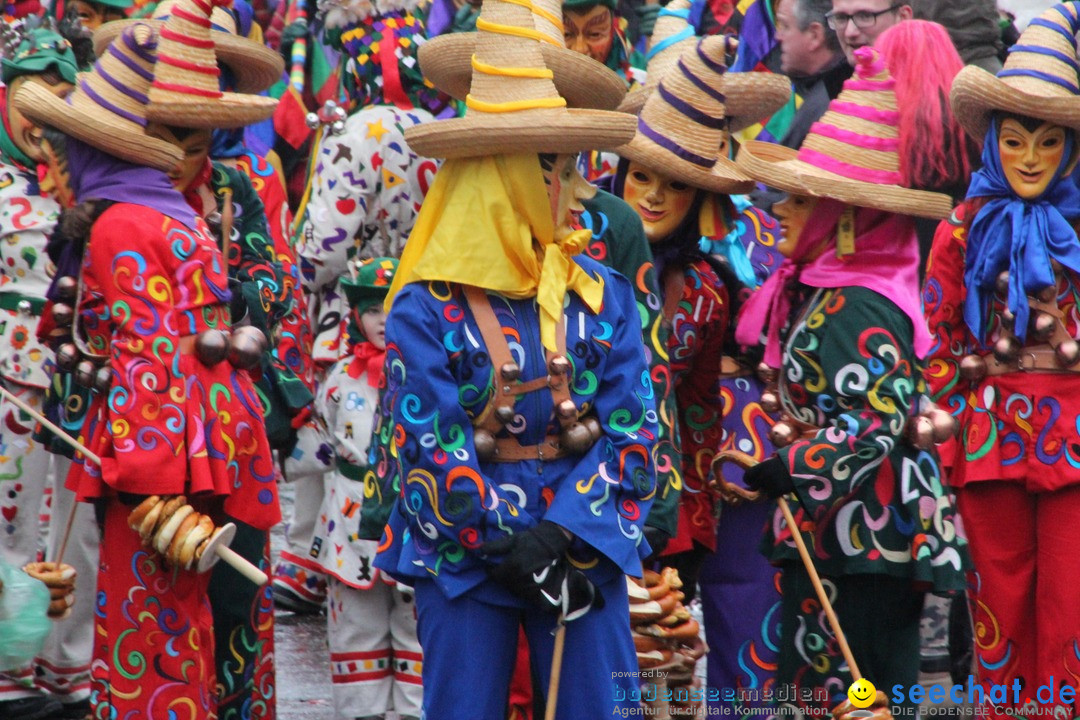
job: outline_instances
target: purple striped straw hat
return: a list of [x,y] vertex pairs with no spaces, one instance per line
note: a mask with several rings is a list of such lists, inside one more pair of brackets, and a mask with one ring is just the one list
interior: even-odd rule
[[35,83],[24,84],[14,96],[16,107],[33,122],[54,128],[107,153],[133,163],[169,171],[183,160],[182,152],[173,145],[145,134],[148,93],[153,77],[157,36],[154,29],[144,24],[135,24],[124,31],[100,57],[91,71],[80,74],[76,88],[63,100]]
[[669,70],[646,101],[639,116],[636,134],[630,143],[615,151],[623,157],[707,191],[728,194],[750,192],[754,182],[720,151],[726,145],[728,129],[722,81],[726,73],[725,57],[731,40],[720,36],[709,36],[688,47]]
[[[690,22],[691,0],[671,0],[659,13],[649,43],[645,84],[632,89],[619,106],[620,111],[637,115],[641,112],[646,100],[656,89],[665,75],[674,67],[681,56],[700,40]],[[737,132],[769,116],[787,102],[791,94],[791,84],[788,76],[766,72],[744,72],[740,73],[724,73],[720,81],[725,100],[725,114],[730,132]],[[737,46],[737,41],[732,38],[727,51],[733,54]]]

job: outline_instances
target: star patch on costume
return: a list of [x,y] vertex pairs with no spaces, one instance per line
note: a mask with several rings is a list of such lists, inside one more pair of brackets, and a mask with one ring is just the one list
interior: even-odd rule
[[377,142],[381,142],[382,137],[389,131],[383,127],[381,118],[373,122],[367,123],[367,138],[374,138]]

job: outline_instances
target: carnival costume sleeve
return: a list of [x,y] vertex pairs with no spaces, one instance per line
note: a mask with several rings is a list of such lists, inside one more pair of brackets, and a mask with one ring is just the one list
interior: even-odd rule
[[[890,453],[902,441],[909,410],[917,395],[920,369],[912,362],[913,331],[911,322],[897,307],[872,291],[852,287],[822,291],[786,344],[784,376],[789,380],[785,390],[794,403],[796,419],[822,428],[811,439],[801,439],[777,451],[791,475],[801,503],[812,518],[818,518],[846,502],[866,481],[874,481]],[[789,378],[801,374],[798,384]]]

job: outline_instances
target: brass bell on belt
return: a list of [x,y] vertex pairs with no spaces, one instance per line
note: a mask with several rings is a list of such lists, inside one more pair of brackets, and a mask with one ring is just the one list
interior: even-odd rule
[[72,343],[63,343],[58,348],[56,354],[56,364],[59,369],[66,372],[71,372],[76,366],[81,355],[76,346]]
[[960,373],[961,377],[970,382],[979,382],[985,377],[987,370],[986,360],[981,356],[973,354],[969,354],[962,358],[960,364]]
[[98,368],[94,375],[93,386],[96,391],[103,393],[107,393],[111,388],[113,377],[111,367],[108,365]]
[[1000,272],[996,279],[996,291],[1001,295],[1007,294],[1010,278],[1010,274],[1008,270]]
[[1037,296],[1039,301],[1046,304],[1053,303],[1057,297],[1057,285],[1048,285],[1040,290]]
[[231,337],[228,357],[231,364],[240,369],[251,371],[259,366],[262,356],[266,349],[267,343],[265,336],[259,329],[252,326],[244,326],[234,330]]
[[763,383],[768,384],[774,383],[778,380],[779,374],[779,370],[770,366],[764,362],[757,364],[756,373],[758,377]]
[[909,442],[917,448],[924,450],[928,450],[932,448],[934,443],[933,434],[933,424],[930,419],[924,416],[917,416],[908,420],[907,433]]
[[552,375],[556,375],[560,376],[565,375],[570,371],[570,362],[565,356],[555,356],[550,361],[548,365],[549,371]]
[[506,425],[513,421],[515,414],[513,406],[499,406],[495,408],[494,413],[499,422]]
[[577,455],[584,454],[592,445],[592,435],[586,426],[580,422],[575,423],[564,429],[560,436],[560,442],[561,446],[571,453]]
[[1034,334],[1038,340],[1045,342],[1052,334],[1057,320],[1051,315],[1047,313],[1037,313],[1033,323]]
[[1013,336],[1002,336],[994,343],[993,353],[995,357],[1000,363],[1005,364],[1013,362],[1018,356],[1020,349],[1019,341]]
[[482,428],[474,429],[474,446],[476,450],[477,458],[482,461],[490,461],[496,454],[496,440],[492,433]]
[[54,322],[57,327],[69,327],[73,324],[74,316],[74,310],[72,306],[65,303],[54,303],[52,307],[52,313]]
[[229,338],[223,331],[212,329],[199,333],[195,341],[195,350],[197,358],[206,366],[213,367],[222,361],[228,356],[230,347]]
[[89,360],[82,360],[76,365],[75,372],[75,380],[80,385],[89,388],[93,387],[96,370],[95,365]]
[[955,417],[943,409],[935,406],[929,410],[928,416],[933,427],[932,437],[935,443],[939,443],[944,442],[958,433],[959,429],[959,424]]
[[1062,342],[1054,348],[1057,359],[1064,367],[1071,367],[1080,361],[1080,345],[1074,340],[1070,339]]
[[55,290],[58,298],[67,301],[71,301],[75,299],[77,294],[78,282],[77,278],[69,275],[59,278],[56,282]]
[[582,424],[588,429],[593,442],[598,441],[603,435],[603,430],[601,425],[597,418],[591,415],[585,417],[581,419]]
[[578,408],[572,399],[566,399],[561,401],[556,408],[556,412],[559,418],[566,419],[576,417],[578,412]]
[[788,446],[795,440],[796,434],[792,424],[782,421],[775,424],[769,431],[768,435],[770,440],[775,447],[780,448]]
[[500,369],[500,374],[503,380],[507,382],[513,382],[519,380],[521,373],[521,368],[515,363],[505,363]]
[[760,404],[764,412],[771,414],[778,412],[780,408],[780,402],[777,393],[767,390],[761,393]]

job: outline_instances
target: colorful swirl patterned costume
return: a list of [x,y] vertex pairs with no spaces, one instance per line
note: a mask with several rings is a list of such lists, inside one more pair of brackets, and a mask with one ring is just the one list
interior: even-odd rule
[[[383,410],[393,418],[394,448],[401,471],[400,495],[387,524],[376,565],[402,580],[431,579],[451,600],[465,593],[496,604],[519,606],[522,602],[487,578],[487,563],[474,552],[483,542],[532,528],[542,519],[556,522],[577,537],[570,555],[598,585],[622,574],[639,575],[646,548],[641,528],[656,490],[650,456],[656,436],[656,413],[653,392],[642,349],[632,288],[624,278],[581,256],[574,261],[605,282],[603,310],[594,316],[577,296],[569,293],[566,309],[566,348],[572,367],[570,387],[576,406],[594,409],[605,435],[580,457],[500,463],[479,463],[472,443],[473,419],[482,413],[490,397],[493,368],[460,288],[437,282],[407,284],[397,297],[387,325],[387,388]],[[525,380],[547,373],[542,361],[534,299],[512,300],[491,294],[493,308]],[[557,428],[550,393],[534,392],[519,397],[509,431],[524,445],[534,445]]]
[[102,459],[101,469],[77,455],[67,482],[82,500],[103,499],[105,521],[97,603],[92,701],[100,717],[157,718],[173,713],[186,718],[210,718],[216,715],[212,624],[206,592],[210,575],[169,569],[140,545],[138,535],[127,528],[125,494],[187,494],[196,508],[223,521],[223,512],[262,531],[280,520],[273,461],[262,424],[262,409],[248,374],[223,361],[211,368],[179,348],[180,339],[211,328],[229,328],[227,274],[220,251],[201,220],[193,231],[152,208],[119,202],[103,213],[94,225],[84,258],[79,318],[88,348],[109,357],[114,381],[108,393],[95,395],[80,440]]
[[[918,598],[892,621],[918,623],[923,591],[949,592],[963,590],[968,562],[967,544],[947,486],[942,483],[936,454],[915,448],[903,439],[904,428],[925,386],[914,352],[912,322],[897,306],[874,291],[854,286],[809,291],[784,340],[779,387],[783,409],[796,419],[822,429],[777,451],[794,483],[800,503],[792,505],[796,522],[807,539],[819,573],[840,589],[840,603],[849,608],[870,597],[910,595]],[[802,572],[784,571],[785,608],[799,607],[799,617],[785,618],[787,623],[796,623],[794,651],[781,652],[778,680],[810,688],[825,687],[833,700],[844,696],[850,677],[831,633],[824,632],[821,612]],[[899,658],[910,657],[912,648],[893,647],[885,635],[845,628],[861,668],[886,678],[918,673]],[[778,510],[767,530],[766,547],[774,563],[799,564],[790,531]]]
[[[925,372],[935,400],[960,421],[959,439],[944,447],[943,458],[958,489],[959,508],[971,538],[976,570],[972,578],[972,613],[976,630],[977,673],[981,681],[1008,685],[1021,676],[1034,687],[1050,679],[1073,686],[1080,684],[1080,621],[1076,578],[1080,576],[1080,565],[1071,548],[1080,482],[1080,378],[1075,372],[1008,372],[972,381],[960,375],[960,360],[969,353],[988,354],[973,338],[962,313],[966,295],[964,272],[970,224],[985,201],[969,200],[957,207],[952,217],[940,224],[931,251],[924,288],[924,300],[930,326],[937,340]],[[1080,276],[1066,268],[1058,273],[1056,300],[1068,337],[1080,338]],[[1005,297],[993,292],[986,324],[988,348],[1001,336]],[[1040,344],[1029,331],[1025,349]]]

